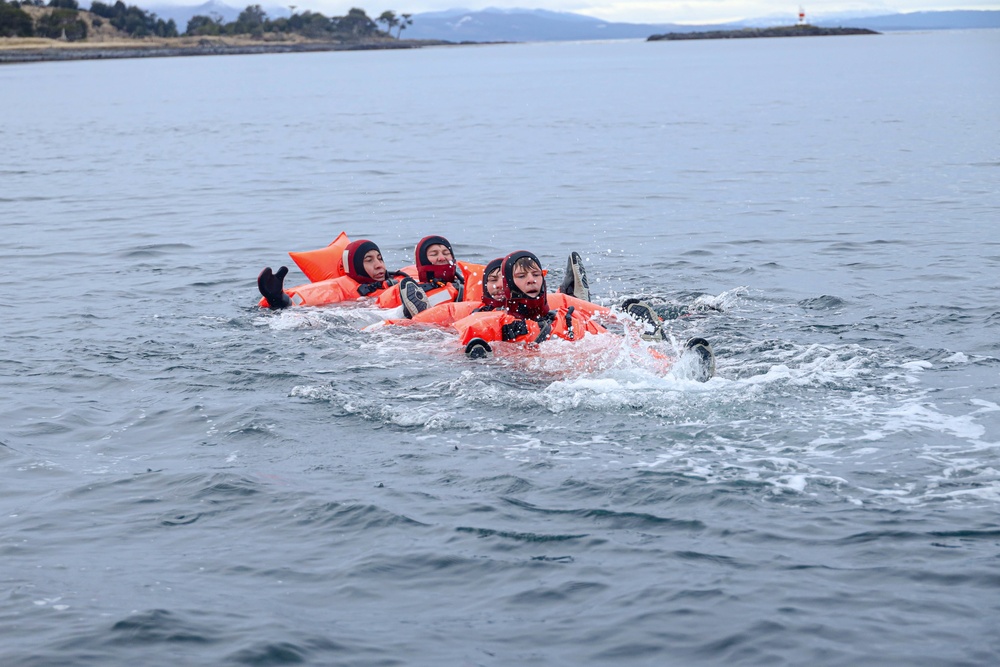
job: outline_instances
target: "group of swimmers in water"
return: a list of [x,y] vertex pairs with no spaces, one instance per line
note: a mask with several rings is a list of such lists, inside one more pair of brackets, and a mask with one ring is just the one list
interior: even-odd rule
[[[441,235],[423,237],[415,246],[415,265],[389,273],[379,248],[372,240],[362,239],[347,243],[335,261],[334,276],[285,290],[283,283],[289,269],[283,266],[275,272],[266,267],[258,277],[261,305],[275,310],[297,305],[324,305],[369,297],[381,308],[395,308],[400,317],[387,319],[386,324],[425,324],[455,328],[467,356],[478,359],[491,356],[495,342],[508,342],[536,345],[551,339],[576,340],[585,336],[608,332],[598,321],[603,316],[612,317],[611,309],[591,302],[588,280],[579,253],[571,252],[563,280],[557,292],[548,294],[544,270],[537,256],[523,249],[493,260],[484,266],[457,260],[450,242]],[[620,309],[642,328],[641,338],[653,341],[665,339],[661,319],[649,304],[636,299],[627,299]],[[707,380],[714,374],[714,356],[709,342],[702,338],[691,338],[684,347],[698,356],[702,370],[698,379]]]

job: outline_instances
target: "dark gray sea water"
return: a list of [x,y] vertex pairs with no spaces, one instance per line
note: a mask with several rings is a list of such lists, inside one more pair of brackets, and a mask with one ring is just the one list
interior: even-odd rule
[[[56,63],[0,66],[0,280],[0,665],[18,667],[172,665],[995,665],[1000,649],[1000,32],[983,30],[834,38],[667,43],[563,43],[372,52]],[[262,267],[289,263],[286,251],[322,247],[340,231],[378,240],[391,266],[408,264],[417,238],[444,233],[463,259],[482,262],[517,248],[534,249],[559,280],[569,250],[583,254],[599,302],[643,295],[657,306],[721,307],[669,323],[675,340],[704,335],[716,346],[719,376],[704,384],[652,371],[626,354],[591,371],[551,360],[469,362],[446,332],[361,328],[378,317],[365,307],[260,312],[254,280]]]

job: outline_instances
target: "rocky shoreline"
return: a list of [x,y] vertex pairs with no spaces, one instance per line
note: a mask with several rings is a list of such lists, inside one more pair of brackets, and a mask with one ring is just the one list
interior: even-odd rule
[[721,39],[788,37],[850,35],[865,35],[882,34],[872,30],[861,28],[825,28],[809,25],[795,25],[769,28],[749,28],[737,30],[725,30],[659,34],[648,37],[646,41],[677,40]]
[[6,43],[0,46],[0,63],[22,63],[35,62],[134,58],[261,54],[422,48],[428,46],[452,46],[458,43],[435,40],[380,40],[349,42],[265,42],[236,44],[201,39],[199,43],[170,45],[161,40],[156,43],[144,44],[133,41],[121,44],[107,43],[55,43],[19,47],[4,39]]

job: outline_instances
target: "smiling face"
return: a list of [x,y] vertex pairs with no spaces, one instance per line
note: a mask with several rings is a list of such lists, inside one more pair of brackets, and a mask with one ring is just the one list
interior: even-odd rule
[[447,246],[440,244],[435,244],[428,247],[426,253],[429,263],[435,265],[447,265],[453,263],[454,259],[451,251]]
[[529,258],[522,258],[515,263],[512,273],[513,281],[516,288],[530,298],[536,297],[541,293],[544,277],[541,267]]
[[375,281],[381,281],[385,279],[386,269],[381,253],[377,250],[370,250],[365,255],[363,259],[364,272]]
[[502,269],[498,268],[488,274],[485,285],[487,291],[489,296],[496,300],[503,300],[503,282],[501,270]]

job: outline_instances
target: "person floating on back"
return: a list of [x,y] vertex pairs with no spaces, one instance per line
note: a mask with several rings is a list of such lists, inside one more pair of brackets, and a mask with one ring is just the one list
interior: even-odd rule
[[304,284],[287,290],[283,289],[283,281],[289,269],[282,267],[276,272],[266,267],[258,277],[258,289],[264,297],[261,305],[273,309],[281,309],[292,305],[319,306],[354,300],[363,297],[375,297],[378,306],[384,308],[400,308],[402,316],[409,318],[440,302],[459,300],[464,296],[464,272],[475,273],[479,265],[455,262],[450,244],[443,236],[429,236],[418,242],[416,250],[416,266],[408,269],[418,275],[417,280],[403,271],[387,273],[380,249],[371,240],[363,239],[347,244],[334,271],[336,277]]
[[[467,356],[478,359],[490,356],[492,352],[491,342],[515,342],[537,344],[556,337],[573,341],[588,335],[607,333],[606,329],[593,321],[594,310],[582,309],[577,313],[576,298],[562,294],[546,295],[545,279],[540,262],[532,253],[524,250],[509,254],[503,261],[501,270],[505,300],[504,310],[476,313],[454,323]],[[661,318],[648,304],[631,298],[623,304],[622,310],[643,326],[641,337],[649,341],[661,341],[665,339]],[[709,342],[703,338],[692,338],[685,346],[685,352],[696,354],[697,366],[694,379],[704,382],[713,377],[715,368],[714,356]],[[574,281],[579,283],[582,267],[577,254],[578,271],[574,272]],[[562,305],[552,308],[553,302],[562,299]],[[570,263],[572,268],[575,259],[571,254]],[[592,305],[581,301],[586,306]]]
[[545,279],[540,262],[534,254],[522,250],[510,254],[503,259],[500,272],[503,283],[504,305],[502,309],[475,313],[454,323],[462,345],[466,346],[466,354],[475,358],[486,356],[491,350],[489,343],[498,341],[539,343],[552,337],[574,340],[590,333],[599,333],[606,330],[586,316],[576,313],[573,305],[566,308],[550,309]]
[[416,278],[406,277],[399,282],[398,288],[387,290],[378,298],[378,305],[383,308],[404,307],[407,317],[413,317],[430,307],[447,302],[461,302],[465,300],[475,300],[474,296],[467,293],[467,287],[482,270],[482,265],[456,261],[451,243],[443,236],[432,235],[423,238],[416,244],[414,253]]
[[283,290],[283,281],[289,270],[284,265],[275,273],[268,266],[258,275],[258,288],[266,303],[262,304],[271,309],[281,309],[294,305],[317,306],[354,300],[364,297],[376,297],[397,284],[402,274],[396,273],[394,278],[389,276],[379,247],[371,240],[360,239],[346,245],[341,258],[344,274],[337,277],[301,285],[289,290]]

